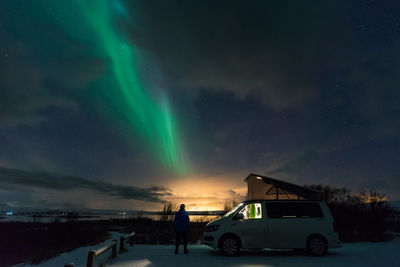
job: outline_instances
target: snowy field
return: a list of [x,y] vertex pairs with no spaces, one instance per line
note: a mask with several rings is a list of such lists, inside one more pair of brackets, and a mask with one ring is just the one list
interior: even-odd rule
[[242,251],[237,257],[227,257],[223,256],[217,251],[202,245],[189,246],[189,254],[173,254],[174,246],[138,245],[125,254],[120,255],[117,259],[109,261],[106,265],[108,267],[137,267],[160,266],[166,267],[173,266],[189,266],[194,267],[207,266],[211,267],[222,266],[242,267],[281,266],[341,266],[400,266],[400,239],[398,238],[390,242],[384,243],[362,243],[344,244],[343,248],[333,249],[324,257],[313,257],[303,253],[294,253],[291,251],[258,251],[260,252]]
[[[136,245],[127,252],[119,255],[116,259],[108,260],[105,266],[110,267],[140,267],[161,266],[165,267],[174,266],[207,266],[211,267],[222,266],[242,267],[281,266],[338,266],[342,267],[347,266],[391,266],[400,267],[400,237],[389,242],[381,243],[345,243],[342,248],[330,250],[326,256],[322,257],[311,257],[304,253],[295,253],[291,251],[274,251],[270,250],[260,251],[242,251],[237,257],[227,257],[223,256],[217,251],[202,245],[195,245],[189,246],[189,254],[173,254],[174,246],[170,245]],[[82,267],[86,266],[87,253],[90,249],[99,248],[102,244],[92,247],[83,247],[68,253],[61,254],[60,256],[38,265],[31,265],[33,267],[62,267],[65,263],[74,262],[76,267]],[[117,233],[112,233],[113,237],[108,242],[112,239],[121,236]],[[26,267],[30,265],[22,265]]]

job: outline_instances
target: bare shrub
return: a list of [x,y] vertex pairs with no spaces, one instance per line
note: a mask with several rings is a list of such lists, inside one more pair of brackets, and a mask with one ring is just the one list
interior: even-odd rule
[[226,200],[224,203],[224,211],[227,212],[229,211],[238,204],[236,200],[237,199],[234,199],[230,201]]
[[174,220],[174,211],[178,210],[178,206],[177,204],[170,201],[166,201],[168,202],[164,202],[163,206],[163,210],[161,212],[160,217],[160,221],[165,222],[169,222]]
[[198,223],[207,223],[220,217],[221,216],[202,215],[204,216],[197,215],[199,216],[195,216],[190,219],[191,222]]

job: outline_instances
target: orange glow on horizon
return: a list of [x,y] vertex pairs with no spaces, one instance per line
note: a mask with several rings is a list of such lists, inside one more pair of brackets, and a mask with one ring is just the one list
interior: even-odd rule
[[186,211],[206,211],[223,210],[225,202],[231,203],[234,200],[239,203],[244,200],[247,193],[247,185],[241,178],[234,179],[223,177],[209,177],[205,178],[201,177],[189,177],[191,178],[177,179],[167,184],[167,187],[171,189],[173,196],[164,197],[166,201],[171,201],[177,205],[186,204]]

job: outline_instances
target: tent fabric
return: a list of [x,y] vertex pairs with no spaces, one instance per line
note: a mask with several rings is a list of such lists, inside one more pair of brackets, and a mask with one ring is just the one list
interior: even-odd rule
[[286,182],[276,179],[256,174],[249,174],[245,180],[248,184],[248,200],[256,199],[285,200],[285,199],[296,200],[320,200],[319,192],[294,184]]

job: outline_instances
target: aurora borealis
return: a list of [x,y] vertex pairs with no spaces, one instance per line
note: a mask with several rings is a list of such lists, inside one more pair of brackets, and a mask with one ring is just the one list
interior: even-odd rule
[[0,5],[0,202],[7,206],[116,208],[121,209],[157,209],[164,200],[186,202],[188,209],[221,208],[226,199],[244,199],[246,186],[242,179],[250,173],[257,173],[299,184],[324,184],[361,190],[374,190],[384,194],[395,203],[400,203],[400,126],[399,55],[400,5],[395,1],[310,1],[306,2],[256,1],[250,3],[224,0],[218,1],[71,0],[49,1],[4,0]]
[[57,1],[57,7],[51,10],[51,14],[56,14],[54,22],[59,22],[61,26],[68,30],[69,34],[82,41],[83,45],[90,46],[96,56],[106,59],[111,76],[106,84],[104,79],[96,82],[93,94],[104,94],[109,105],[113,106],[116,116],[123,117],[125,122],[132,126],[153,149],[163,164],[179,173],[185,172],[188,163],[183,160],[183,148],[177,130],[176,121],[171,110],[167,97],[158,92],[161,96],[158,103],[151,97],[138,77],[137,65],[139,50],[134,45],[127,43],[122,35],[117,32],[114,25],[118,19],[129,19],[123,5],[118,0],[108,1]]

